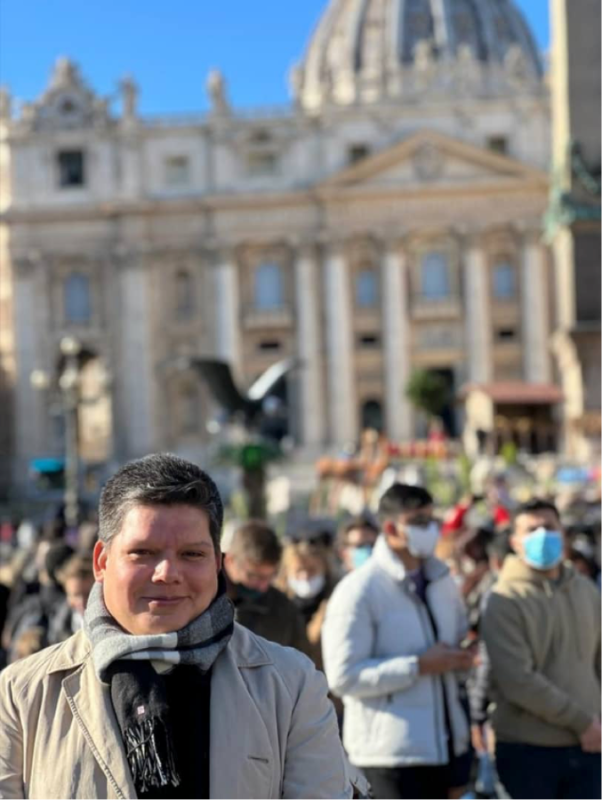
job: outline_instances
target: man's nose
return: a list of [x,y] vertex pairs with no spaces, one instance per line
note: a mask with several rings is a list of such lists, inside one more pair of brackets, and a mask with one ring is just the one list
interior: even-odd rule
[[174,560],[169,558],[164,558],[156,566],[153,576],[153,580],[172,583],[180,581],[180,572]]

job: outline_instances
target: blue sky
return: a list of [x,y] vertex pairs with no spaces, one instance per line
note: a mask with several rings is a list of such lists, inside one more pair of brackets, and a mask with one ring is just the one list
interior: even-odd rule
[[[0,82],[9,86],[14,96],[26,100],[34,99],[45,88],[51,66],[58,55],[67,55],[79,62],[85,77],[95,90],[102,95],[112,95],[122,74],[132,73],[141,87],[140,109],[144,114],[203,111],[206,107],[205,80],[210,67],[219,67],[227,77],[231,100],[238,106],[268,105],[288,102],[287,76],[290,66],[301,57],[313,29],[326,5],[326,0],[151,0],[0,0]],[[548,0],[516,0],[530,22],[540,48],[544,51],[549,47]]]

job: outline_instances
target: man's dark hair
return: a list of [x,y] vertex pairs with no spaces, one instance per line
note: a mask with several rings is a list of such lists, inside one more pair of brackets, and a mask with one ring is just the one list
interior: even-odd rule
[[359,529],[362,530],[367,530],[373,533],[376,537],[380,533],[378,526],[374,520],[367,516],[356,516],[344,522],[339,529],[338,542],[341,547],[346,545],[348,534],[353,530]]
[[497,533],[492,540],[490,540],[486,546],[487,555],[489,559],[496,558],[502,563],[504,562],[505,558],[513,552],[510,542],[510,536],[509,531],[502,531],[504,532]]
[[223,518],[223,504],[216,485],[209,475],[192,463],[170,454],[153,454],[126,464],[109,479],[102,492],[99,505],[99,539],[106,544],[120,532],[126,514],[135,506],[164,506],[185,505],[198,508],[208,515],[210,535],[217,554],[219,550]]
[[75,553],[74,549],[66,543],[55,543],[48,550],[45,557],[45,568],[48,575],[53,584],[58,584],[58,573],[61,568]]
[[228,551],[229,555],[238,560],[248,560],[256,564],[279,565],[282,554],[282,546],[275,532],[264,522],[260,520],[250,520],[239,527],[234,534]]
[[532,499],[520,505],[515,511],[513,519],[514,523],[521,516],[527,514],[536,514],[545,511],[553,512],[560,522],[560,514],[555,504],[550,501],[537,498],[532,498]]
[[433,499],[430,493],[425,489],[421,487],[397,483],[387,490],[383,495],[379,503],[378,516],[382,520],[394,517],[401,513],[417,510],[428,506],[433,505]]

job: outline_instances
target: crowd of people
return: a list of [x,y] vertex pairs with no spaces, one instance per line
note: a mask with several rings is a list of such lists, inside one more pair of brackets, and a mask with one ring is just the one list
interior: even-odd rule
[[[41,653],[22,665],[36,663],[52,644],[63,648],[87,635],[100,682],[108,682],[137,797],[220,796],[347,797],[352,793],[380,798],[534,797],[600,797],[600,530],[573,518],[566,524],[552,497],[535,498],[517,505],[504,489],[503,477],[492,481],[483,495],[467,496],[451,508],[440,509],[426,488],[396,482],[381,495],[376,513],[341,519],[336,535],[308,522],[283,541],[266,519],[237,524],[222,559],[219,540],[223,517],[218,497],[190,499],[191,465],[175,460],[155,467],[170,471],[171,486],[182,480],[182,494],[139,493],[137,502],[109,512],[105,489],[98,524],[86,523],[77,533],[56,522],[38,532],[30,522],[2,526],[0,581],[0,702],[12,720],[0,738],[0,797],[32,796],[47,787],[16,754],[15,736],[37,737],[23,728],[23,715],[42,702],[30,688],[27,711],[16,712],[17,661]],[[288,725],[281,769],[268,788],[261,782],[271,761],[255,718],[242,702],[238,711],[255,773],[217,794],[214,766],[194,772],[181,766],[181,786],[192,794],[175,792],[178,758],[214,751],[213,695],[219,690],[220,647],[232,648],[234,622],[255,636],[304,653],[326,680],[330,711],[314,711],[321,722],[306,723],[301,687],[310,685],[299,663],[268,649],[257,657],[253,640],[238,643],[246,690],[272,717],[262,723],[282,746],[281,732]],[[161,657],[170,664],[201,664],[199,680],[180,666],[177,680],[166,669],[160,702],[172,709],[175,755],[147,773],[138,746],[127,738],[128,712],[114,692],[118,684],[139,711],[149,705],[139,687],[149,680],[122,668],[149,658],[151,634],[160,636]],[[169,588],[198,586],[210,560],[202,545],[171,558],[167,535],[174,525],[174,539],[193,527],[192,519],[165,517],[165,510],[192,510],[209,515],[209,543],[216,546],[217,577],[203,603],[166,629],[142,626],[138,603],[167,607],[157,615],[164,619],[184,601]],[[142,565],[165,550],[148,581],[165,590],[165,595],[131,599],[127,581],[136,587]],[[169,639],[209,615],[211,635],[194,633],[194,660]],[[128,537],[145,530],[145,541],[122,553],[127,567],[118,567],[113,540]],[[206,700],[211,692],[211,722],[186,705],[192,694]],[[103,637],[120,639],[113,627],[100,634],[109,618],[121,635],[119,656],[107,655]],[[329,733],[333,725],[344,748],[344,779],[337,770],[338,754]],[[261,679],[252,666],[278,663],[282,676]],[[295,709],[284,714],[281,692],[298,698]],[[157,509],[157,518],[133,517],[135,509]],[[139,638],[142,644],[131,662],[121,660]],[[121,796],[79,793],[76,781],[65,796]],[[193,481],[211,481],[198,467]],[[238,747],[234,732],[226,747]],[[114,525],[107,537],[105,517]],[[177,558],[188,560],[179,572]],[[163,655],[173,647],[178,658]]]

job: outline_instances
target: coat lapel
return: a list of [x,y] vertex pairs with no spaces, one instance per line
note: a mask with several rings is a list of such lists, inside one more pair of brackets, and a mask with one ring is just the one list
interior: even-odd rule
[[100,683],[94,672],[91,660],[87,659],[80,669],[65,678],[62,684],[74,717],[82,732],[87,743],[92,751],[97,762],[113,788],[117,797],[128,798],[136,798],[136,791],[131,776],[119,730],[119,726],[113,709],[108,686]]
[[242,797],[249,798],[268,798],[280,796],[280,765],[277,761],[278,756],[273,750],[265,723],[247,688],[242,672],[267,664],[272,663],[263,651],[258,648],[254,654],[245,653],[243,658],[237,646],[238,637],[235,633],[228,648],[221,654],[216,662],[212,675],[210,723],[211,729],[210,760],[210,797],[215,798]]

